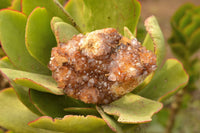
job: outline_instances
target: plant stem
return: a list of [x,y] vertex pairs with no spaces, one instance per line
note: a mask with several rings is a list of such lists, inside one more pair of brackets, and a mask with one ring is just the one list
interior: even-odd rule
[[175,95],[175,100],[171,105],[170,115],[167,125],[165,133],[172,133],[172,132],[174,125],[176,116],[180,109],[181,104],[184,93],[184,90],[185,88],[181,90]]

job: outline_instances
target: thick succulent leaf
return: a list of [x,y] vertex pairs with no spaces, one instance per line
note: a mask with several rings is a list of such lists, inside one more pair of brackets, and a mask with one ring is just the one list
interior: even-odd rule
[[96,108],[97,110],[100,114],[103,119],[112,130],[117,133],[123,133],[123,132],[119,124],[120,123],[118,123],[113,119],[105,113],[104,112],[101,108],[97,106]]
[[28,0],[23,0],[22,3],[22,8],[23,6],[22,10],[24,14],[25,13],[27,16],[37,7],[45,7],[47,11],[50,16],[50,17],[57,16],[63,19],[64,21],[69,23],[76,27],[79,31],[80,30],[78,26],[79,25],[76,25],[74,21],[68,12],[66,11],[65,10],[62,6],[58,1],[59,0],[30,0],[32,1]]
[[183,29],[187,26],[192,22],[192,12],[191,11],[187,11],[186,13],[181,19],[179,23],[181,23],[177,26],[181,29]]
[[61,3],[60,4],[64,6],[68,0],[57,0]]
[[[36,114],[41,115],[41,114],[34,106],[31,102],[29,96],[28,92],[28,88],[26,87],[25,87],[18,85],[11,80],[9,80],[10,85],[13,87],[17,94],[19,99],[20,99],[23,104],[33,112]],[[0,62],[0,68],[3,68],[16,69],[16,67],[14,67],[7,57],[5,57],[1,59]],[[7,77],[6,74],[5,77]]]
[[143,43],[142,42],[142,46],[147,47],[145,48],[154,52],[154,43],[150,35],[147,33]]
[[30,89],[29,93],[30,97],[31,100],[35,107],[39,110],[41,114],[53,117],[53,118],[58,117],[62,117],[66,115],[66,111],[65,113],[64,109],[66,107],[64,102],[66,102],[64,98],[64,96],[59,96],[55,95],[42,92],[37,91]]
[[17,84],[12,81],[10,81],[10,85],[14,88],[15,92],[16,92],[19,99],[28,109],[39,116],[42,116],[42,113],[40,112],[39,111],[32,103],[29,96],[29,91],[28,93],[29,88],[22,86],[21,86]]
[[140,91],[146,86],[147,86],[153,77],[154,75],[154,73],[152,73],[146,77],[143,82],[136,87],[132,92],[134,94],[136,94]]
[[175,26],[172,22],[171,25],[171,26],[173,30],[173,34],[172,34],[171,38],[169,38],[168,42],[171,43],[175,43],[180,42],[185,45],[186,45],[187,40],[186,42],[187,39],[185,38],[187,38],[182,32],[179,27]]
[[[12,69],[17,70],[17,69],[11,62],[6,55],[5,57],[1,58],[0,61],[0,68],[4,68]],[[1,70],[2,69],[0,69],[0,70]]]
[[159,66],[161,65],[165,55],[165,44],[163,35],[156,19],[154,16],[152,16],[148,18],[145,21],[145,25],[146,29],[152,40],[154,44],[154,51],[157,57],[157,65]]
[[34,121],[33,121],[28,124],[32,127],[44,129],[55,131],[58,131],[68,133],[95,133],[110,133],[112,132],[106,124],[103,119],[93,116],[85,116],[87,117],[82,116],[68,115],[63,118],[58,118],[52,119],[51,117],[45,116],[39,118]]
[[59,95],[62,95],[63,93],[62,89],[57,88],[57,85],[54,79],[50,76],[43,75],[39,74],[31,73],[23,71],[18,70],[14,70],[6,68],[1,68],[1,71],[10,79],[14,80],[17,84],[27,87],[32,88],[39,91],[51,93]]
[[198,30],[195,31],[192,35],[189,41],[189,44],[188,44],[191,55],[192,54],[199,50],[200,48],[200,37],[199,39],[200,35],[200,25],[198,29]]
[[53,17],[51,21],[51,28],[53,32],[55,32],[54,25],[55,23],[60,22],[64,22],[61,18],[57,17]]
[[18,99],[15,93],[12,88],[8,88],[10,89],[5,89],[1,91],[0,92],[0,108],[1,106],[0,113],[0,125],[16,133],[57,133],[55,132],[48,131],[46,130],[33,128],[28,126],[28,122],[38,118],[38,116],[34,114],[25,107]]
[[193,15],[192,22],[192,23],[188,25],[188,26],[184,28],[183,33],[186,35],[184,36],[190,37],[194,31],[195,32],[200,26],[200,15]]
[[101,0],[101,2],[98,1],[100,0],[71,0],[66,4],[65,9],[73,16],[75,20],[84,32],[90,32],[95,30],[109,27],[116,28],[119,32],[123,34],[124,26],[128,27],[134,33],[139,19],[140,13],[140,3],[136,0]]
[[11,5],[12,0],[0,0],[0,9],[7,8]]
[[130,39],[134,39],[135,38],[135,34],[134,36],[133,33],[126,27],[124,27],[124,36]]
[[29,16],[27,21],[26,30],[26,36],[25,34],[26,40],[26,46],[31,55],[40,62],[46,66],[47,66],[50,59],[52,46],[53,47],[56,46],[56,41],[52,31],[51,30],[50,23],[51,19],[46,9],[38,7],[39,8],[35,8]]
[[141,18],[140,17],[137,27],[137,31],[136,29],[137,34],[136,39],[137,37],[138,41],[143,42],[145,38],[145,36],[147,33],[146,29],[143,22]]
[[161,69],[157,71],[156,72],[150,83],[143,89],[138,94],[144,97],[155,100],[159,100],[160,101],[169,96],[173,94],[186,85],[188,81],[188,75],[185,71],[182,65],[178,60],[174,59],[168,59]]
[[87,116],[85,115],[90,115],[99,116],[99,115],[95,108],[91,108],[87,107],[89,108],[84,107],[80,108],[81,107],[68,107],[70,108],[66,108],[64,109],[66,113],[67,112],[69,114],[82,115]]
[[153,114],[157,113],[163,107],[162,103],[148,99],[142,97],[131,93],[130,93],[115,101],[108,105],[103,105],[102,107],[104,111],[105,112],[111,115],[114,115],[119,117],[118,120],[118,122],[125,123],[143,123],[148,122],[152,120],[151,118]]
[[22,70],[37,73],[46,74],[50,74],[50,72],[46,67],[42,65],[33,58],[28,52],[25,45],[25,33],[26,17],[25,15],[16,11],[6,10],[4,10],[0,12],[0,40],[3,48],[9,58],[14,65],[18,68]]
[[188,24],[190,20],[188,20],[190,19],[186,20],[187,17],[184,16],[188,16],[186,14],[190,13],[191,9],[193,9],[194,5],[192,4],[188,4],[188,3],[182,6],[176,11],[171,20],[171,26],[173,30],[173,32],[174,32],[172,37],[170,38],[169,42],[171,43],[175,43],[180,42],[184,44],[186,44],[187,40],[186,38],[188,37],[184,35],[183,32],[180,27],[183,27],[187,25],[187,22]]
[[[14,81],[18,84],[29,88],[33,88],[34,89],[42,92],[46,92],[58,95],[63,95],[63,90],[58,88],[57,87],[56,82],[52,78],[51,76],[37,75],[29,75],[29,73],[25,73],[21,72],[27,76],[28,77],[22,76],[24,77],[18,78],[16,77]],[[12,73],[18,74],[21,73],[16,71]],[[30,77],[31,76],[33,77]]]
[[62,20],[58,20],[60,19],[56,17],[57,18],[54,17],[51,22],[51,26],[56,38],[58,44],[62,43],[66,43],[69,40],[75,35],[79,33],[74,27],[67,23],[63,22],[58,22]]
[[172,52],[173,50],[174,55],[178,56],[176,57],[183,60],[181,60],[182,62],[187,61],[184,59],[188,59],[189,55],[188,52],[189,54],[188,48],[186,48],[186,46],[181,43],[174,43],[170,45]]
[[179,25],[182,18],[185,14],[187,10],[189,10],[193,8],[195,6],[192,4],[186,4],[182,6],[176,11],[177,12],[173,15],[172,19],[172,23],[174,23],[177,27]]
[[68,112],[64,111],[64,108],[71,107],[83,107],[87,106],[87,105],[79,101],[69,97],[65,95],[60,96],[47,93],[41,92],[31,89],[30,90],[29,94],[32,102],[39,111],[44,115],[50,116],[54,118],[57,117],[62,117],[66,115],[67,114],[77,114],[72,112],[70,113],[66,113]]
[[21,4],[22,0],[12,0],[12,3],[10,7],[8,8],[15,10],[21,11]]

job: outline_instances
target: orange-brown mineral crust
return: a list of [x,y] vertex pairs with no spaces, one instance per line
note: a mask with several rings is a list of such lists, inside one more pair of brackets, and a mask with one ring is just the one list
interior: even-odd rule
[[154,53],[141,46],[141,44],[135,39],[131,40],[125,37],[118,33],[115,29],[111,28],[105,28],[107,29],[97,30],[89,33],[85,35],[81,34],[75,36],[65,44],[59,44],[59,46],[52,49],[51,58],[49,65],[49,67],[53,74],[53,78],[57,81],[59,88],[62,88],[67,95],[76,99],[78,99],[86,103],[101,104],[107,104],[119,98],[125,94],[130,92],[143,81],[146,76],[147,76],[157,68],[156,63],[156,57]]

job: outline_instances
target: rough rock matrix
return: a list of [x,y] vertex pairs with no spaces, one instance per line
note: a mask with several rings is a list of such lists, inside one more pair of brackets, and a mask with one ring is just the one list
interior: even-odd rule
[[76,35],[70,40],[65,44],[59,44],[59,46],[52,49],[51,58],[49,63],[49,67],[52,72],[53,78],[58,82],[58,87],[63,89],[65,93],[69,96],[80,100],[86,103],[101,104],[107,104],[117,99],[133,90],[137,86],[152,72],[157,68],[156,63],[156,57],[154,53],[141,46],[141,44],[135,39],[131,40],[125,37],[118,33],[116,29],[110,28],[105,28],[107,29],[97,30],[89,33],[85,35],[81,34]]

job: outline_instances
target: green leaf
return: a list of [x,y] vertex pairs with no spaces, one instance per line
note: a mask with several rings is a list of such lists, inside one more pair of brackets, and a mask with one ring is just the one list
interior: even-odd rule
[[143,82],[136,87],[131,93],[136,94],[140,91],[146,86],[147,86],[153,77],[154,76],[154,72],[152,73],[145,78]]
[[147,33],[143,43],[142,46],[146,47],[146,49],[151,50],[153,53],[154,51],[154,43],[150,35]]
[[179,26],[180,22],[180,21],[185,14],[187,10],[189,10],[193,8],[195,6],[192,4],[186,4],[182,6],[176,11],[177,12],[173,15],[172,19],[172,23],[173,23],[177,26]]
[[32,88],[39,91],[51,93],[59,95],[61,95],[63,94],[63,90],[58,88],[57,89],[57,85],[54,79],[50,76],[43,75],[39,74],[31,73],[23,71],[9,69],[7,68],[1,68],[1,71],[8,76],[8,78],[13,80],[18,84],[27,87]]
[[50,24],[51,24],[51,28],[53,32],[55,32],[54,25],[55,23],[60,22],[64,22],[61,18],[57,17],[53,17]]
[[39,110],[41,114],[53,117],[53,118],[58,117],[62,117],[66,115],[66,111],[65,113],[64,109],[66,107],[64,102],[66,102],[64,98],[64,96],[59,96],[55,95],[42,92],[37,91],[30,89],[29,92],[30,98],[35,107]]
[[39,8],[35,8],[29,16],[27,21],[26,30],[26,36],[25,34],[26,40],[26,46],[31,55],[40,62],[44,65],[47,66],[51,56],[51,49],[56,46],[56,41],[52,31],[51,30],[50,23],[51,19],[46,9],[38,7]]
[[162,103],[141,97],[137,95],[129,93],[118,100],[115,101],[108,105],[103,105],[102,107],[104,111],[105,112],[111,115],[119,116],[118,121],[118,122],[125,123],[143,123],[151,121],[152,119],[151,120],[152,115],[159,111],[163,107]]
[[62,21],[58,19],[60,18],[53,18],[51,24],[52,29],[54,33],[58,44],[63,43],[67,43],[67,41],[71,39],[74,35],[79,34],[79,32],[72,26],[71,25],[64,22],[60,22],[58,21]]
[[173,43],[179,43],[179,42],[183,44],[184,45],[186,45],[187,41],[186,42],[187,38],[186,36],[185,36],[180,28],[176,26],[175,25],[172,21],[171,23],[171,26],[173,31],[172,35],[169,39],[168,42],[172,44]]
[[136,0],[101,0],[101,2],[98,1],[100,0],[72,0],[67,3],[67,4],[65,8],[73,17],[78,24],[84,32],[90,32],[95,30],[100,29],[111,27],[117,29],[119,32],[123,34],[124,29],[124,25],[125,26],[129,28],[131,32],[135,32],[138,21],[139,20],[140,12],[141,7],[139,2]]
[[188,26],[183,29],[183,34],[184,32],[185,36],[189,37],[187,38],[191,37],[192,33],[196,31],[200,26],[200,15],[193,15],[192,19],[192,23],[188,25]]
[[165,44],[163,35],[156,19],[154,16],[152,16],[148,18],[145,21],[145,25],[146,29],[152,40],[154,44],[154,48],[155,46],[154,50],[157,57],[157,65],[159,66],[161,65],[165,55]]
[[181,28],[179,29],[183,29],[187,26],[192,22],[192,12],[191,11],[187,11],[185,15],[181,18],[180,23],[181,24],[177,26]]
[[189,48],[191,54],[193,54],[199,50],[200,48],[200,37],[199,39],[200,35],[200,25],[199,27],[192,35],[190,39],[188,44]]
[[65,95],[60,96],[47,93],[41,92],[31,89],[30,90],[29,94],[32,102],[39,111],[44,115],[50,116],[54,118],[57,117],[62,117],[66,115],[67,114],[77,114],[73,112],[70,113],[68,113],[63,109],[70,107],[85,107],[88,105],[69,97]]
[[86,116],[87,115],[99,116],[99,115],[95,108],[91,108],[87,107],[89,108],[83,107],[79,108],[81,107],[70,107],[68,108],[63,109],[69,114],[82,115]]
[[3,48],[9,58],[14,65],[18,68],[22,70],[36,73],[45,74],[50,74],[50,72],[46,67],[42,65],[33,58],[28,52],[25,45],[25,33],[26,17],[25,15],[16,11],[6,10],[4,10],[0,12],[0,40]]
[[0,108],[1,106],[0,113],[0,125],[16,133],[56,133],[54,132],[53,132],[45,130],[33,128],[28,126],[28,122],[38,118],[38,116],[34,114],[30,111],[18,100],[16,95],[12,88],[8,88],[10,89],[5,89],[1,91],[0,92]]
[[130,39],[134,39],[135,38],[132,32],[126,27],[124,27],[124,36]]
[[0,0],[1,5],[0,3],[0,9],[7,8],[11,5],[12,0]]
[[59,1],[61,5],[65,5],[68,0],[57,0]]
[[[8,58],[9,57],[5,56],[4,57],[0,59],[0,68],[6,68],[17,70],[17,69],[11,62]],[[0,70],[1,70],[2,69],[0,69]]]
[[1,47],[0,52],[0,57],[1,59],[4,55],[5,57],[5,54],[3,50],[2,49]]
[[177,55],[175,56],[183,62],[187,60],[189,56],[188,47],[187,49],[185,45],[182,45],[182,43],[174,43],[170,45],[172,52],[173,50],[174,55]]
[[62,6],[58,1],[59,0],[31,0],[33,1],[27,0],[23,0],[22,3],[22,8],[23,6],[22,10],[24,14],[25,13],[28,17],[32,11],[37,7],[44,7],[47,11],[51,18],[52,17],[57,16],[61,18],[66,22],[71,24],[79,30],[80,30],[78,26],[74,21],[68,12],[66,11],[65,10]]
[[174,59],[168,59],[161,69],[156,71],[156,72],[153,78],[149,84],[143,89],[138,94],[144,97],[155,100],[160,100],[158,101],[164,100],[164,98],[168,97],[176,92],[187,84],[188,80],[188,75],[185,71],[182,65],[178,60]]
[[8,7],[11,9],[21,11],[21,7],[22,9],[21,4],[21,0],[13,0],[12,3],[11,7]]
[[85,116],[87,117],[82,116],[78,116],[66,115],[65,117],[61,119],[59,118],[52,119],[51,117],[45,116],[39,118],[29,123],[30,126],[32,127],[44,129],[55,131],[58,131],[68,133],[106,133],[110,133],[112,132],[108,127],[104,121],[100,118],[93,116]]
[[[13,80],[8,79],[8,80],[10,84],[14,89],[16,92],[18,96],[18,97],[23,104],[33,112],[36,114],[41,115],[41,114],[34,106],[31,102],[29,97],[28,88],[18,85],[17,84],[13,82]],[[3,68],[16,69],[11,63],[7,57],[5,57],[1,59],[0,62],[0,68]],[[7,77],[6,74],[5,77]]]
[[97,106],[96,107],[97,111],[99,112],[101,116],[107,124],[114,132],[119,133],[123,133],[123,132],[119,124],[114,120],[106,114],[105,114],[101,108]]
[[137,36],[136,37],[138,41],[143,42],[145,38],[145,36],[147,33],[146,29],[143,22],[141,18],[140,18],[138,23],[136,33],[137,31]]

